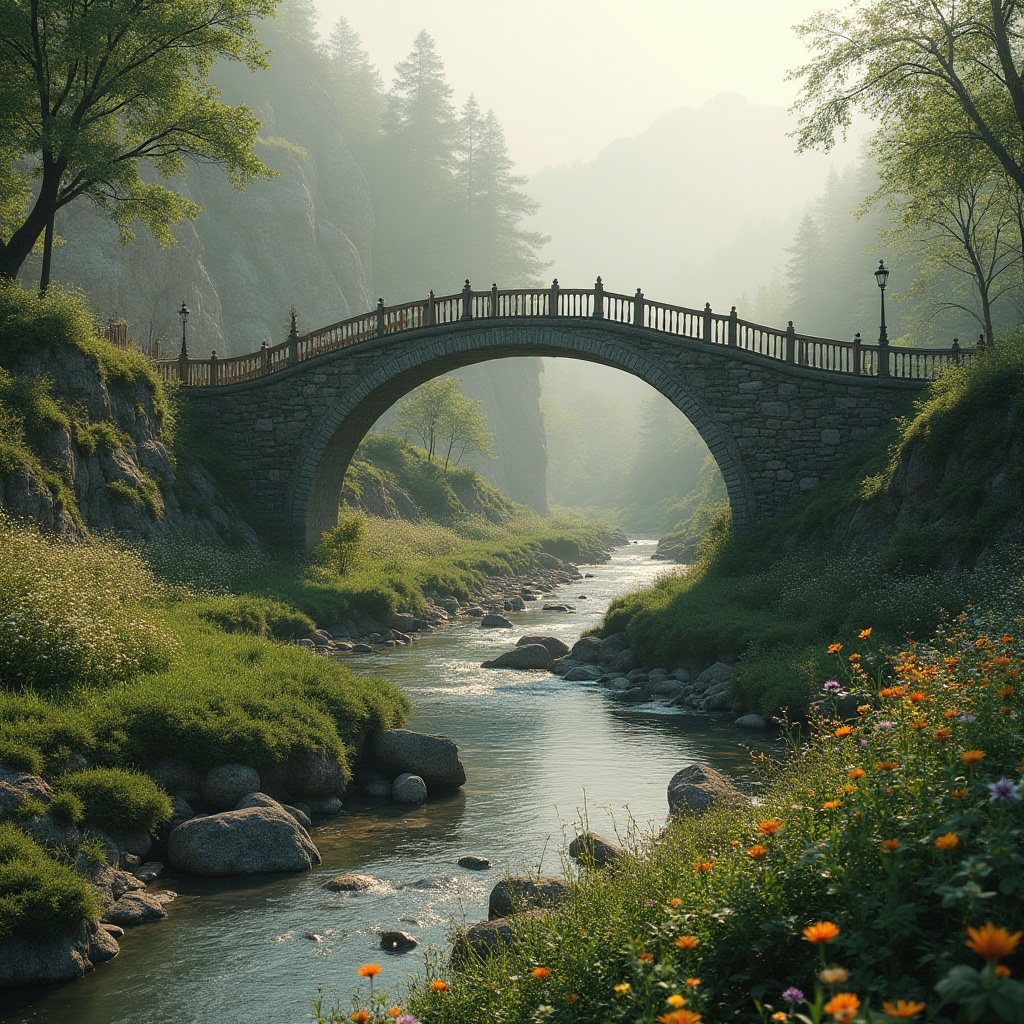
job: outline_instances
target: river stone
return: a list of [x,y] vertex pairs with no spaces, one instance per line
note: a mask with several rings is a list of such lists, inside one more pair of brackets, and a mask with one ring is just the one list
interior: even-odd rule
[[238,803],[235,809],[240,810],[250,807],[260,806],[280,809],[289,814],[304,828],[308,830],[313,826],[307,814],[295,807],[275,800],[265,793],[255,792],[246,795]]
[[481,628],[510,628],[514,625],[508,618],[496,613],[488,613],[480,619],[480,624]]
[[132,927],[160,919],[167,916],[163,906],[163,902],[151,893],[144,890],[125,893],[103,916],[103,922],[125,927]]
[[268,807],[251,807],[241,810],[227,811],[184,822],[170,833],[168,845],[169,860],[178,869],[202,876],[230,876],[262,873],[304,871],[320,863],[320,854],[304,829],[285,811]]
[[566,681],[574,682],[579,681],[586,681],[591,682],[596,681],[601,678],[604,673],[597,665],[580,665],[565,673],[563,677]]
[[474,923],[464,930],[458,931],[454,937],[451,956],[452,967],[462,966],[472,958],[483,959],[500,950],[502,946],[514,942],[519,935],[533,926],[541,924],[548,914],[540,908],[523,912],[512,918],[502,918]]
[[458,755],[458,749],[454,741],[445,736],[424,734],[402,729],[394,729],[381,732],[369,745],[369,758],[373,765],[392,779],[405,772],[420,776],[430,792],[458,789],[466,782],[465,768]]
[[458,859],[457,864],[462,867],[473,870],[485,870],[489,869],[491,865],[489,860],[485,857],[473,855],[467,855]]
[[705,813],[712,805],[720,803],[734,804],[743,803],[746,799],[729,778],[722,773],[708,766],[693,764],[676,773],[670,781],[668,787],[669,814],[688,813],[699,816]]
[[403,773],[396,778],[392,784],[391,797],[396,803],[418,805],[427,802],[427,787],[422,778],[414,774],[408,773]]
[[117,955],[119,948],[115,938],[93,921],[71,934],[53,939],[35,939],[15,937],[0,940],[0,988],[24,985],[43,984],[75,980],[92,970],[95,964],[107,961]]
[[520,638],[516,643],[517,647],[533,645],[543,645],[549,652],[552,659],[564,657],[569,654],[570,648],[561,640],[553,636],[529,635]]
[[338,796],[331,796],[327,797],[315,798],[310,797],[304,802],[310,813],[315,813],[321,815],[332,815],[340,813],[343,809],[343,802]]
[[575,661],[584,664],[598,664],[601,660],[601,646],[602,642],[598,637],[588,636],[580,639],[573,646],[568,656]]
[[481,667],[488,668],[535,669],[548,669],[551,663],[552,656],[548,648],[540,644],[529,644],[521,646],[517,646],[514,650],[506,652],[491,660],[483,662]]
[[351,892],[368,890],[380,884],[375,877],[357,873],[343,873],[333,877],[323,884],[323,888],[335,892]]
[[164,872],[164,864],[158,861],[150,861],[144,863],[133,871],[134,876],[142,883],[147,884],[152,882],[161,877]]
[[52,799],[52,790],[48,783],[40,777],[8,766],[0,764],[0,819],[15,817],[23,802],[30,798],[48,806]]
[[345,768],[336,758],[323,754],[309,754],[290,758],[265,770],[262,775],[263,786],[255,789],[285,794],[290,797],[303,799],[342,796],[346,791],[348,779]]
[[38,844],[46,847],[68,851],[74,851],[81,843],[81,833],[78,827],[63,820],[48,810],[46,812],[19,824]]
[[492,890],[489,897],[488,920],[511,916],[517,912],[540,907],[549,907],[565,901],[570,893],[570,885],[559,879],[542,876],[533,877],[519,876],[501,880]]
[[548,553],[542,551],[537,553],[534,557],[534,561],[543,569],[556,570],[562,569],[566,566],[562,560]]
[[395,953],[405,952],[418,947],[418,941],[405,931],[385,931],[380,934],[380,948],[385,951]]
[[735,719],[734,725],[739,728],[758,730],[766,728],[766,720],[761,716],[755,713],[751,713]]
[[568,850],[569,856],[575,860],[587,866],[604,866],[610,864],[626,855],[625,848],[592,832],[584,832],[575,838],[570,844]]
[[709,689],[730,681],[735,671],[734,667],[719,660],[698,675],[694,681],[697,686]]
[[261,790],[261,780],[256,770],[246,765],[238,764],[225,764],[210,769],[202,780],[201,791],[204,799],[208,805],[216,810],[226,810],[233,809],[244,795]]
[[364,795],[374,798],[390,798],[392,794],[392,783],[390,779],[385,778],[380,780],[374,780],[366,783],[361,788]]
[[619,690],[611,690],[609,693],[609,698],[616,701],[624,703],[644,703],[650,699],[650,694],[643,686],[634,686],[627,689]]

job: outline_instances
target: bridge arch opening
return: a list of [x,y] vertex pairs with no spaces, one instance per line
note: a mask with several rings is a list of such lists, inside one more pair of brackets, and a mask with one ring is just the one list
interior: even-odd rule
[[[731,432],[702,391],[700,374],[689,375],[667,365],[657,346],[639,345],[621,325],[592,325],[585,331],[555,324],[549,326],[531,325],[529,329],[483,324],[461,324],[440,336],[434,335],[419,345],[406,338],[401,346],[381,338],[379,357],[326,407],[305,437],[304,450],[290,490],[289,518],[299,529],[307,547],[315,546],[323,532],[336,524],[344,475],[361,441],[385,412],[426,381],[469,366],[517,356],[562,357],[619,370],[640,381],[669,402],[690,423],[720,469],[735,528],[742,529],[754,519],[753,487]],[[327,358],[344,359],[345,352]]]

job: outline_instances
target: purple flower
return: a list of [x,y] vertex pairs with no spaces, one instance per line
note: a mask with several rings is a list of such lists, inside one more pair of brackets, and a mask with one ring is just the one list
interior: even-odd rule
[[887,731],[892,729],[896,724],[892,721],[883,720],[876,723],[875,728],[876,731]]
[[782,992],[782,998],[788,1002],[795,1004],[803,1002],[806,999],[804,993],[793,985]]
[[990,794],[990,802],[997,802],[1008,803],[1016,801],[1021,798],[1020,787],[1005,777],[1003,777],[995,782],[987,784]]
[[404,1014],[397,1019],[396,1024],[420,1024],[420,1021],[413,1014]]
[[869,741],[865,738],[861,738],[859,742],[861,746],[867,746]]
[[824,682],[823,689],[824,693],[834,693],[841,690],[841,685],[838,681],[832,680]]

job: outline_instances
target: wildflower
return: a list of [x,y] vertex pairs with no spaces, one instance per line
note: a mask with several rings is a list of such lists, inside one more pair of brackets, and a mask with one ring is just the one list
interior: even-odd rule
[[1014,802],[1020,799],[1020,787],[1005,777],[1002,777],[995,782],[987,784],[990,794],[990,802],[996,802],[1007,803]]
[[381,966],[377,964],[367,964],[359,967],[357,972],[359,976],[372,978],[378,975],[381,971]]
[[892,838],[894,839],[887,839],[882,841],[882,849],[887,852],[895,852],[900,846],[899,840]]
[[841,691],[841,684],[835,680],[827,680],[822,687],[824,693],[835,693]]
[[537,980],[543,980],[550,976],[551,970],[545,967],[537,967],[533,969],[532,974],[533,978]]
[[863,777],[865,773],[864,769],[858,768],[852,768],[848,773],[848,777],[852,780],[856,781]]
[[641,962],[646,962],[653,961],[654,957],[652,953],[646,952],[641,952],[638,956],[638,960]]
[[795,1004],[802,1003],[805,999],[805,994],[793,985],[782,992],[782,998],[786,1001]]
[[433,979],[431,983],[430,987],[433,992],[445,992],[448,990],[448,986],[447,982],[441,979]]
[[682,950],[694,950],[698,944],[698,940],[697,937],[690,935],[683,935],[675,941],[675,945]]
[[944,728],[937,729],[933,734],[934,739],[940,742],[944,742],[949,739],[952,731],[948,728],[942,727]]
[[906,687],[902,686],[885,687],[879,691],[881,697],[902,696],[906,693]]
[[925,1009],[926,1004],[923,1002],[908,1001],[903,999],[898,999],[895,1004],[887,1001],[883,1002],[882,1006],[883,1012],[889,1016],[899,1019],[910,1019],[918,1014]]
[[747,853],[753,860],[760,860],[766,855],[768,851],[766,847],[761,844],[756,844],[747,849]]
[[840,643],[834,643],[829,645],[827,649],[827,653],[831,654],[835,654],[841,651],[844,646]]
[[875,726],[875,731],[889,731],[894,728],[895,724],[894,721],[884,720],[876,723]]
[[773,835],[783,827],[783,823],[782,819],[775,817],[776,818],[766,819],[758,823],[757,832],[768,835]]
[[869,627],[868,628],[861,630],[858,635],[858,638],[862,640],[868,639],[871,635],[872,629],[873,628]]
[[919,719],[910,723],[910,728],[916,731],[920,731],[926,728],[928,724],[927,720]]
[[833,922],[823,921],[808,926],[803,929],[803,936],[809,942],[817,944],[825,943],[829,943],[839,934],[840,930]]
[[1015,692],[1013,686],[1007,686],[996,690],[997,695],[1001,697],[1006,697],[1011,696]]
[[1009,978],[1012,974],[1011,969],[1005,965],[1001,964],[997,964],[994,969],[994,972],[997,977],[1004,978]]
[[567,1005],[573,1005],[581,999],[580,995],[574,992],[566,993],[565,998]]
[[969,765],[975,764],[985,757],[986,753],[981,750],[972,749],[963,752],[960,756],[960,760]]
[[825,984],[831,986],[844,983],[849,979],[849,970],[839,966],[834,966],[823,969],[819,974],[820,980]]
[[1012,644],[1014,641],[1014,637],[1007,635],[1005,635],[1000,638],[1004,644]]
[[855,664],[861,660],[861,655],[858,653],[853,653],[848,656],[848,660],[852,663]]
[[397,1018],[396,1024],[421,1024],[418,1018],[411,1014],[407,1014]]
[[967,790],[963,788],[955,788],[951,793],[952,798],[958,800],[964,799],[967,793]]
[[848,725],[839,727],[835,730],[834,735],[838,738],[843,738],[849,735],[853,732],[853,727]]
[[914,691],[906,696],[906,699],[911,703],[916,705],[926,701],[932,700],[922,691]]
[[997,960],[1011,955],[1015,950],[1022,936],[1022,932],[1017,932],[1011,935],[1005,928],[994,926],[990,920],[982,927],[965,929],[969,937],[966,945],[975,952],[987,960]]
[[392,1007],[387,1011],[389,1016],[396,1018],[402,1016],[402,1010],[398,1007]]
[[934,840],[934,844],[938,850],[947,851],[954,849],[959,843],[959,837],[956,833],[950,832],[939,836]]
[[857,706],[857,712],[862,715],[868,712],[871,708],[871,704],[866,704]]
[[822,805],[822,809],[827,811],[836,809],[840,806],[841,800],[831,800],[823,803]]
[[660,1024],[699,1024],[702,1020],[702,1015],[697,1012],[684,1009],[677,1009],[656,1018]]
[[625,995],[630,991],[631,987],[628,982],[623,982],[614,986],[614,990],[617,994],[621,995]]
[[669,906],[674,909],[682,904],[682,899],[677,897],[673,897],[669,902]]
[[741,845],[740,840],[736,839],[730,841],[730,845],[734,847],[737,847]]
[[689,988],[695,988],[701,984],[701,979],[694,977],[688,977],[685,981],[686,986]]
[[370,1019],[370,1015],[368,1011],[364,1009],[360,1009],[355,1011],[350,1015],[349,1019],[357,1024],[366,1024]]
[[875,763],[874,767],[876,771],[891,771],[897,769],[900,765],[894,761],[883,761]]
[[777,1011],[772,1014],[770,1019],[774,1021],[782,1022],[787,1020],[788,1014],[782,1011]]
[[704,874],[711,871],[714,864],[714,860],[708,860],[704,861],[701,861],[694,863],[693,868],[694,872],[700,874]]
[[824,1007],[825,1011],[842,1024],[849,1024],[856,1016],[860,1006],[860,999],[854,993],[837,993]]
[[674,994],[667,998],[666,1002],[671,1006],[675,1008],[683,1006],[685,1002],[685,1000],[683,996],[679,994]]
[[954,707],[947,710],[944,714],[944,718],[950,719],[956,717],[959,713],[958,709]]

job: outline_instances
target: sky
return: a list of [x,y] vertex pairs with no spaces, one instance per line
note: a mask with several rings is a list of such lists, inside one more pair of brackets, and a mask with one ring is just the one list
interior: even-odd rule
[[804,62],[807,52],[791,26],[818,10],[841,5],[831,0],[315,0],[325,36],[339,16],[345,16],[389,85],[395,64],[410,52],[415,35],[423,28],[434,38],[459,107],[472,91],[483,109],[493,108],[506,133],[510,154],[520,172],[530,175],[543,167],[590,159],[614,138],[637,135],[663,113],[681,106],[699,106],[722,92],[737,92],[753,101],[790,106],[797,94],[797,84],[785,81],[787,71]]

